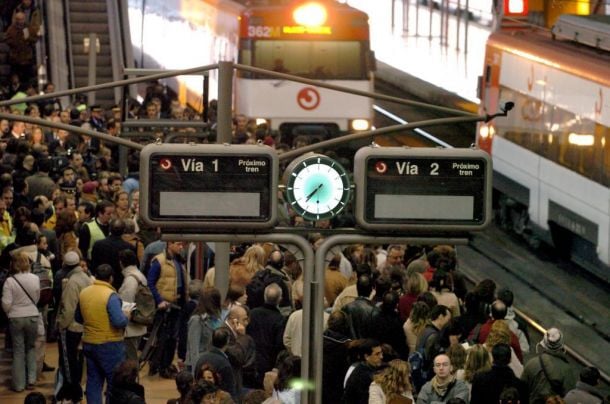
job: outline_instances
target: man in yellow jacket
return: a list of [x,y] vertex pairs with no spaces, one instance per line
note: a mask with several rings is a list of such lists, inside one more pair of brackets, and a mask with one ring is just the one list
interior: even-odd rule
[[110,265],[102,264],[96,270],[97,277],[93,284],[82,290],[80,294],[79,305],[76,312],[76,320],[84,325],[83,342],[83,349],[87,362],[87,378],[86,391],[87,403],[94,404],[103,404],[102,395],[104,380],[107,384],[107,391],[110,391],[113,372],[116,366],[125,360],[124,330],[128,322],[128,317],[122,309],[122,302],[116,291],[112,286],[112,276],[113,270]]

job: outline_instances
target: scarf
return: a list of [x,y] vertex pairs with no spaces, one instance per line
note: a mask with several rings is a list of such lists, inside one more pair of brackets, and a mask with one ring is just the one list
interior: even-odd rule
[[436,392],[439,397],[443,398],[449,391],[452,386],[453,388],[453,384],[455,380],[455,377],[456,376],[452,375],[443,383],[440,382],[437,376],[434,376],[431,381],[432,389]]

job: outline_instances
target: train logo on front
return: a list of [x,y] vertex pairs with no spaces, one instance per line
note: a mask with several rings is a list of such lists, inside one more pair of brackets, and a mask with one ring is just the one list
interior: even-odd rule
[[313,110],[315,109],[320,105],[321,97],[319,93],[315,88],[311,87],[305,87],[298,92],[297,97],[297,102],[300,107],[305,110]]

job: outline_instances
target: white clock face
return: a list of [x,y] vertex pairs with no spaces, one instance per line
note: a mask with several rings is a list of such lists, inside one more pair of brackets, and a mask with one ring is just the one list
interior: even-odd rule
[[348,175],[340,164],[324,156],[314,156],[297,163],[294,168],[289,174],[287,181],[287,190],[288,200],[292,208],[300,215],[310,220],[318,220],[325,219],[335,216],[345,207],[350,195],[350,185]]
[[321,164],[312,164],[303,169],[297,174],[293,184],[293,192],[296,204],[308,212],[315,214],[324,214],[337,208],[342,203],[343,194],[345,191],[341,175],[338,171],[329,166]]

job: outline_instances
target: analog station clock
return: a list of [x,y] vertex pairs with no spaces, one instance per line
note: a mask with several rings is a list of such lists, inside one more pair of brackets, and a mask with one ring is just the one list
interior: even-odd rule
[[351,185],[348,173],[341,164],[330,158],[320,154],[306,154],[293,161],[287,168],[284,175],[285,190],[288,203],[298,214],[307,220],[314,221],[328,219],[337,215],[348,203],[351,193]]

